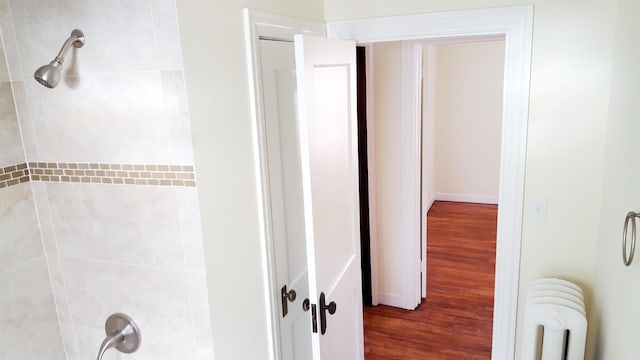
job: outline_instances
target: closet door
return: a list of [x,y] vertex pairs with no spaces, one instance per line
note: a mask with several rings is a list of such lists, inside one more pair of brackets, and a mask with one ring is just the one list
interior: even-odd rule
[[278,323],[280,336],[281,360],[302,360],[311,358],[311,318],[302,308],[302,301],[309,296],[308,289],[306,249],[303,211],[302,186],[296,114],[296,84],[294,44],[290,42],[266,40],[260,40],[266,133],[267,141],[268,171],[272,224],[272,229],[277,283],[274,289],[279,305]]

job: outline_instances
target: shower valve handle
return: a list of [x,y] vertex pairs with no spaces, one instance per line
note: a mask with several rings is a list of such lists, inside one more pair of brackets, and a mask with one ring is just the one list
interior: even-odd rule
[[125,314],[119,313],[115,313],[108,318],[105,324],[105,330],[107,337],[101,344],[97,358],[97,360],[102,360],[103,357],[106,351],[114,347],[119,351],[125,353],[133,353],[138,349],[141,343],[141,336],[139,328],[132,318]]

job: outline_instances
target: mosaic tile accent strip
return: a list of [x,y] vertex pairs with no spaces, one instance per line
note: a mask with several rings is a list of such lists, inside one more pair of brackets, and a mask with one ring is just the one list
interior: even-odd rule
[[195,187],[196,183],[193,165],[153,165],[131,164],[73,163],[30,162],[27,167],[31,175],[31,181],[110,184],[125,185],[175,186]]
[[23,183],[30,181],[28,165],[26,163],[17,164],[5,167],[4,168],[0,167],[0,188],[3,188]]

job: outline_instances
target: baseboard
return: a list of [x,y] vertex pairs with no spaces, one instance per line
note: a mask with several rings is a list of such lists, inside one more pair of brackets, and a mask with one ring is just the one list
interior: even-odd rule
[[426,215],[431,208],[436,200],[435,197],[431,197],[433,198],[429,199],[427,203],[425,209],[424,207],[424,212]]
[[470,203],[489,204],[498,204],[499,200],[497,196],[470,195],[464,194],[438,193],[434,197],[435,202],[436,201],[464,202]]
[[379,293],[379,304],[384,305],[401,308],[403,308],[403,304],[401,296],[385,293]]

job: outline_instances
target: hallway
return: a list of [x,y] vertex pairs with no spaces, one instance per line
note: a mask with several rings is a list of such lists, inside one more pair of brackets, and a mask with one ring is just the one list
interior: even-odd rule
[[491,359],[491,349],[497,214],[497,205],[491,205],[445,202],[435,202],[428,214],[427,284],[428,296],[414,312],[386,306],[368,307],[364,313],[365,339],[365,356],[367,360],[384,359]]

